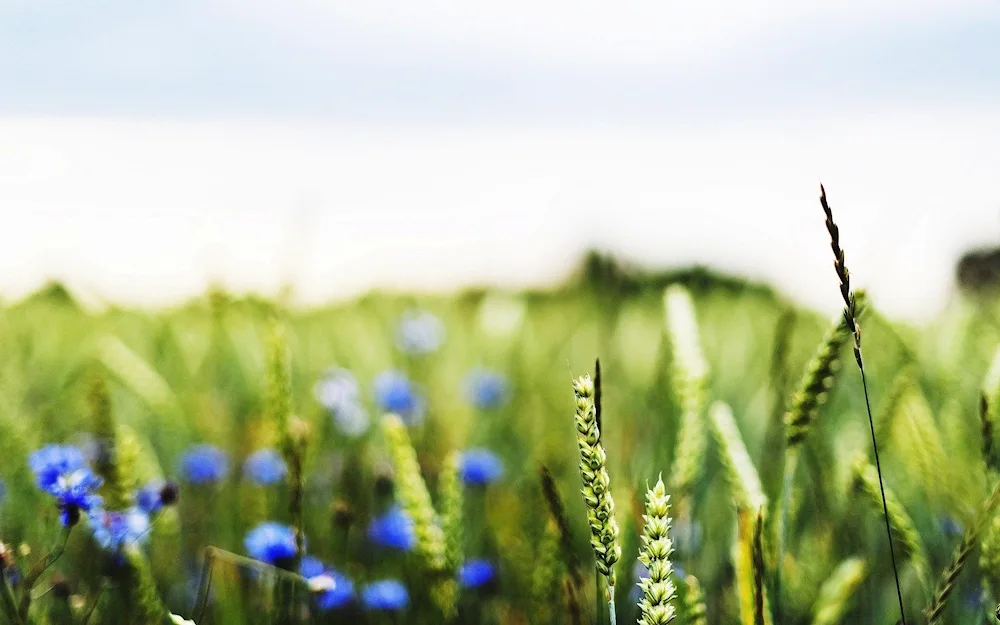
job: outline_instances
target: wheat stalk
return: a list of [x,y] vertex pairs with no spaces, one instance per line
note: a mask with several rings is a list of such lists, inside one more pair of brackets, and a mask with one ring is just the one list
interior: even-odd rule
[[845,305],[844,312],[844,322],[854,335],[854,355],[861,375],[868,418],[871,432],[872,442],[879,487],[882,495],[883,511],[893,570],[902,625],[906,625],[906,621],[902,593],[895,558],[895,553],[890,525],[889,511],[887,506],[873,418],[872,417],[861,347],[861,332],[857,320],[857,302],[850,285],[850,274],[845,263],[845,257],[839,241],[839,229],[834,221],[832,211],[827,200],[825,189],[821,184],[820,202],[826,218],[825,222],[830,238],[832,251],[835,258],[834,265],[839,281],[840,291]]
[[670,557],[673,552],[672,542],[669,535],[671,525],[669,498],[660,475],[655,486],[647,491],[643,530],[641,538],[642,546],[638,559],[649,570],[649,576],[638,583],[644,594],[638,605],[642,614],[638,621],[640,625],[667,625],[675,619],[676,611],[673,602],[676,596],[676,589],[672,580],[672,568]]
[[855,462],[853,469],[855,486],[861,490],[877,508],[881,503],[890,522],[890,526],[901,539],[904,554],[909,558],[910,563],[921,582],[926,588],[929,576],[928,571],[929,567],[926,548],[910,516],[891,490],[881,487],[878,481],[877,470],[864,457],[859,457]]
[[949,597],[954,590],[958,577],[975,547],[979,535],[988,521],[992,518],[993,513],[1000,502],[1000,482],[994,488],[991,494],[984,503],[982,509],[975,520],[964,533],[962,540],[954,552],[949,566],[944,569],[938,581],[931,604],[925,609],[924,613],[928,620],[929,625],[936,625],[941,622],[941,618]]
[[672,488],[683,497],[690,493],[701,474],[707,442],[704,430],[703,412],[706,399],[706,382],[708,367],[700,347],[697,320],[693,303],[686,289],[678,284],[667,288],[664,295],[667,325],[672,351],[671,382],[681,407],[681,423],[677,439],[675,456],[670,479]]
[[866,566],[864,561],[858,558],[850,558],[841,563],[824,583],[820,589],[819,596],[814,607],[812,625],[838,625],[849,606],[849,602],[864,579],[866,572]]
[[722,453],[722,460],[728,480],[733,490],[733,495],[738,507],[747,510],[757,510],[766,504],[767,499],[763,491],[758,474],[747,451],[729,406],[722,402],[715,402],[710,408],[710,420]]
[[610,490],[610,481],[606,466],[606,453],[600,441],[601,434],[597,424],[596,392],[594,383],[588,374],[576,379],[573,384],[576,401],[575,423],[580,457],[580,472],[583,485],[582,492],[584,501],[588,509],[588,521],[591,532],[591,545],[595,554],[597,571],[607,579],[606,595],[612,625],[616,623],[614,592],[616,577],[614,566],[621,557],[621,548],[619,542],[619,529],[615,516],[614,502]]

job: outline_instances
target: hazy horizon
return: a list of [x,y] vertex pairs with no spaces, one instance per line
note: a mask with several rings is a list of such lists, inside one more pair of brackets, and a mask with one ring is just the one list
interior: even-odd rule
[[809,306],[833,310],[837,299],[817,196],[819,183],[826,183],[856,280],[889,315],[925,320],[948,300],[957,258],[968,249],[1000,240],[1000,203],[994,179],[1000,167],[1000,5],[986,2],[849,2],[828,8],[775,0],[753,6],[712,2],[693,7],[647,2],[611,12],[578,3],[476,5],[440,0],[425,4],[179,2],[170,13],[115,0],[96,12],[52,2],[0,2],[0,33],[13,52],[0,61],[0,202],[7,226],[0,233],[0,295],[15,299],[55,277],[75,290],[127,304],[155,305],[179,301],[218,281],[235,290],[273,294],[288,280],[307,304],[377,288],[448,289],[470,284],[541,285],[559,280],[589,247],[656,268],[700,264],[765,281]]

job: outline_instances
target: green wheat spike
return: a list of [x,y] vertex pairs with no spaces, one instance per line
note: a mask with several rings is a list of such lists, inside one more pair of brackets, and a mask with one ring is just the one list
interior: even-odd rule
[[707,625],[707,609],[704,594],[699,581],[696,577],[689,575],[685,578],[686,593],[684,605],[685,617],[685,625]]
[[415,551],[432,578],[430,593],[434,602],[448,621],[455,617],[457,606],[457,586],[452,578],[447,575],[448,563],[446,539],[441,522],[433,507],[429,492],[420,471],[418,460],[405,426],[397,415],[385,415],[382,424],[396,476],[396,493],[401,506],[413,521],[416,540]]
[[100,450],[94,467],[104,481],[101,490],[105,505],[112,510],[124,510],[130,506],[135,485],[134,463],[137,452],[133,441],[121,441],[112,412],[111,400],[104,372],[95,368],[91,374],[88,399],[95,436]]
[[696,315],[693,302],[687,290],[678,284],[667,288],[664,295],[668,335],[673,353],[673,359],[670,371],[675,395],[679,400],[681,408],[681,423],[677,440],[675,457],[670,480],[673,489],[682,497],[690,493],[700,476],[703,468],[707,443],[703,414],[707,396],[707,383],[708,367],[701,349]]
[[722,461],[738,507],[747,510],[757,510],[766,505],[767,499],[763,491],[757,471],[747,451],[729,406],[722,402],[714,402],[709,411],[712,428],[722,453]]
[[639,625],[666,625],[675,619],[676,611],[674,604],[676,594],[670,557],[673,552],[672,542],[669,536],[671,524],[669,497],[666,492],[661,476],[654,487],[647,491],[643,530],[641,537],[642,546],[638,559],[649,570],[649,577],[642,579],[639,583],[643,596],[638,605],[642,614],[639,620]]
[[950,564],[944,569],[939,578],[931,603],[924,611],[930,625],[939,625],[949,597],[954,590],[959,576],[974,548],[980,534],[992,517],[997,507],[1000,503],[1000,482],[998,482],[974,521],[965,532],[961,541],[953,554]]
[[[926,548],[910,516],[891,490],[885,487],[885,508],[888,512],[888,520],[893,532],[900,538],[904,554],[908,559],[918,579],[924,587],[928,588],[929,566]],[[866,458],[860,457],[854,463],[853,471],[855,487],[860,489],[864,493],[874,509],[881,514],[883,510],[883,503],[876,469]]]
[[594,551],[597,571],[607,579],[606,597],[608,601],[612,625],[615,621],[614,592],[616,581],[615,565],[621,557],[618,523],[615,518],[615,503],[612,497],[605,450],[600,441],[601,435],[598,425],[595,384],[588,374],[574,380],[573,387],[576,400],[575,422],[580,459],[580,473],[583,484],[582,492],[584,501],[588,509],[588,521],[591,532],[591,545]]
[[866,564],[861,558],[849,558],[841,563],[824,583],[820,589],[819,595],[813,608],[813,616],[812,625],[839,625],[850,606],[851,601],[864,580],[866,573]]
[[463,506],[464,498],[463,485],[459,475],[460,463],[460,454],[456,452],[451,452],[445,461],[443,469],[439,479],[441,522],[445,537],[445,555],[447,569],[452,572],[456,571],[463,559]]
[[840,367],[840,356],[844,347],[852,338],[852,333],[842,315],[838,315],[810,361],[799,387],[793,398],[791,407],[785,417],[786,441],[788,450],[796,448],[807,437],[835,379],[836,374]]

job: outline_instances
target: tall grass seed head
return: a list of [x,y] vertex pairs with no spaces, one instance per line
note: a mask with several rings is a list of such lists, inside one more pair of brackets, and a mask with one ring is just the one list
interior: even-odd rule
[[194,484],[207,484],[220,481],[228,475],[229,465],[227,457],[221,450],[214,446],[206,444],[200,444],[190,447],[180,458],[180,473],[187,482]]
[[638,622],[642,625],[665,625],[675,619],[676,609],[673,603],[676,597],[676,589],[672,580],[672,565],[670,560],[673,550],[670,534],[671,526],[669,499],[661,476],[654,487],[647,492],[643,531],[641,537],[642,546],[638,560],[648,570],[648,575],[638,582],[644,596],[638,604],[642,615]]
[[588,510],[588,521],[591,531],[591,543],[597,562],[597,570],[607,577],[609,586],[614,587],[616,579],[613,566],[621,558],[621,547],[619,541],[619,528],[614,515],[614,502],[610,492],[610,481],[606,468],[606,453],[600,442],[600,433],[597,425],[594,383],[588,374],[574,380],[574,391],[576,399],[576,412],[575,421],[580,458],[580,471],[583,484],[582,495]]

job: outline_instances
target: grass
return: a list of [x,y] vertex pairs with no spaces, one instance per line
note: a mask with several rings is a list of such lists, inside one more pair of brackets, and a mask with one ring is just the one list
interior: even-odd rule
[[[376,293],[339,305],[310,309],[217,291],[169,310],[85,309],[57,286],[0,308],[0,533],[12,583],[60,544],[59,510],[36,486],[26,460],[30,452],[54,441],[103,450],[95,441],[113,438],[116,462],[106,468],[106,501],[128,504],[130,487],[173,476],[181,481],[180,502],[160,514],[140,549],[129,550],[129,577],[110,571],[85,522],[71,532],[63,555],[40,575],[27,616],[31,623],[78,623],[94,607],[93,623],[113,622],[118,603],[161,600],[167,610],[190,618],[201,590],[206,607],[200,623],[606,623],[611,602],[621,624],[641,618],[636,561],[643,544],[647,491],[662,473],[671,505],[670,584],[677,596],[654,617],[685,625],[769,622],[780,604],[781,623],[895,623],[899,614],[873,458],[858,473],[855,454],[870,448],[862,379],[814,362],[820,344],[848,351],[826,317],[795,306],[766,287],[700,270],[650,275],[592,255],[574,280],[546,292],[468,291],[445,297]],[[982,513],[997,482],[992,451],[998,374],[990,370],[1000,339],[997,301],[959,294],[926,328],[886,320],[873,293],[864,315],[864,362],[884,480],[908,554],[899,571],[902,600],[911,619],[925,610],[940,622],[973,625],[991,620],[1000,587],[1000,525]],[[581,452],[575,439],[573,377],[592,371],[595,355],[601,358],[600,436],[622,557],[604,560],[615,577],[613,603],[603,597],[609,578],[595,579],[588,507],[579,493]],[[248,559],[244,539],[250,530],[269,519],[296,527],[307,552],[352,581],[356,600],[342,608],[320,611],[307,590],[288,591],[304,580]],[[357,435],[318,401],[316,386],[332,366],[352,371],[370,425]],[[379,375],[392,369],[407,376],[425,403],[421,419],[383,421],[373,396]],[[428,311],[441,321],[446,338],[428,354],[408,353],[397,346],[397,324],[410,309]],[[367,528],[396,501],[415,519],[416,546],[410,551],[375,545]],[[225,477],[202,485],[185,482],[179,460],[191,444],[217,445],[230,461]],[[243,475],[242,461],[262,446],[282,450],[291,472],[272,486],[257,485]],[[404,610],[366,610],[360,600],[370,583],[399,579],[410,598]],[[496,480],[464,481],[459,452],[487,448],[503,463]],[[783,480],[784,447],[767,434],[785,412],[794,416],[795,480]],[[469,399],[469,374],[479,368],[499,372],[507,388],[479,406]],[[494,564],[497,577],[474,587],[460,583],[462,566],[476,559]],[[212,547],[211,588],[199,585],[207,547]],[[796,380],[822,394],[824,402],[797,394]],[[283,329],[282,350],[275,348],[275,323]],[[21,602],[22,590],[11,583],[12,602]],[[780,569],[780,590],[766,582]],[[779,559],[777,519],[784,529]]]

